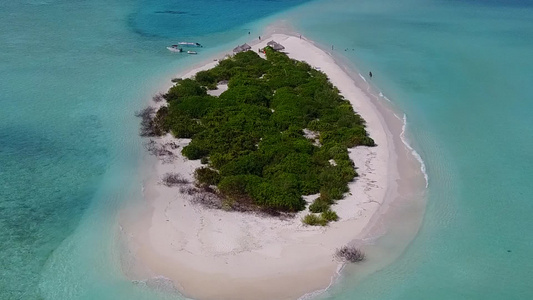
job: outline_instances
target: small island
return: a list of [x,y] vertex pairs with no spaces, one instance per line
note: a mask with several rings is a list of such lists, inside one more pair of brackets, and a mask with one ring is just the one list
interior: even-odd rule
[[[179,80],[163,97],[167,104],[160,107],[151,121],[145,122],[144,135],[163,135],[170,132],[176,138],[191,139],[190,143],[182,149],[182,154],[190,160],[201,160],[203,166],[195,170],[196,185],[216,194],[221,208],[242,211],[261,211],[275,215],[298,212],[306,208],[306,202],[301,196],[320,194],[309,207],[310,213],[303,218],[304,223],[311,225],[325,225],[330,221],[337,221],[338,215],[329,208],[336,200],[342,199],[344,194],[349,191],[347,184],[357,176],[354,164],[348,155],[348,148],[361,145],[374,146],[374,142],[365,129],[365,122],[353,109],[351,105],[329,81],[324,73],[267,46],[263,50],[266,60],[253,51],[245,51],[220,61],[214,68],[198,72],[193,78]],[[217,88],[225,90],[218,96],[211,92]]]
[[141,130],[148,152],[156,156],[147,155],[142,184],[143,201],[124,210],[120,225],[128,250],[124,252],[126,273],[133,280],[159,285],[163,279],[186,297],[205,300],[296,299],[303,295],[328,288],[345,263],[370,261],[373,253],[365,253],[366,239],[387,208],[386,198],[396,196],[394,189],[398,178],[396,166],[397,148],[403,151],[401,139],[391,140],[393,135],[384,118],[396,121],[394,129],[402,128],[401,120],[382,113],[365,91],[369,88],[325,51],[306,38],[287,34],[274,33],[259,40],[247,42],[257,51],[233,49],[234,54],[218,53],[217,58],[183,71],[156,95],[148,108],[139,112],[142,122]]

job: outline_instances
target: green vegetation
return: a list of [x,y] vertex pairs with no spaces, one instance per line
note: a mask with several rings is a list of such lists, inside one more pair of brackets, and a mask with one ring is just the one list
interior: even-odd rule
[[201,185],[207,186],[216,185],[220,182],[221,177],[219,173],[215,170],[206,167],[202,167],[195,170],[195,178],[198,184]]
[[309,210],[313,213],[321,213],[328,210],[332,202],[324,199],[323,197],[319,197],[309,206]]
[[337,214],[333,211],[328,209],[329,210],[325,210],[327,211],[322,212],[321,217],[322,219],[328,221],[326,222],[333,221],[337,221],[339,218]]
[[[311,214],[304,218],[304,222],[311,225],[324,225],[339,218],[329,207],[334,201],[342,198],[348,190],[347,184],[357,176],[353,163],[349,158],[347,148],[361,145],[374,146],[374,142],[366,132],[363,119],[354,112],[349,102],[344,99],[330,82],[325,74],[312,68],[308,64],[290,59],[284,54],[266,48],[266,61],[251,51],[243,52],[222,61],[215,68],[197,73],[195,79],[182,79],[163,96],[169,103],[155,114],[153,131],[160,134],[168,132],[179,138],[190,138],[192,142],[182,150],[183,155],[192,160],[201,159],[204,166],[195,172],[197,183],[204,186],[216,186],[225,203],[237,203],[255,209],[279,212],[296,212],[304,209],[306,204],[301,195],[320,193],[320,197],[310,206],[311,212],[322,213],[321,217]],[[208,95],[207,90],[216,88],[216,83],[227,80],[229,88],[218,97]],[[320,147],[304,136],[303,129],[308,129],[319,133]]]
[[302,220],[303,223],[307,225],[314,226],[326,226],[328,222],[328,221],[321,217],[315,214],[307,214]]
[[337,214],[328,207],[328,209],[324,211],[319,215],[313,213],[307,214],[303,219],[302,217],[302,222],[307,225],[316,226],[326,226],[329,222],[333,221],[337,221],[339,218]]

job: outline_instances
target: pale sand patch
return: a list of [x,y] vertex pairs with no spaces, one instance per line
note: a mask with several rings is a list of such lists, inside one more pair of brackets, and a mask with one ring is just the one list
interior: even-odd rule
[[[178,140],[179,148],[172,150],[177,158],[170,164],[158,161],[152,170],[154,175],[145,182],[144,191],[147,206],[143,213],[132,215],[125,211],[121,222],[124,231],[129,240],[130,250],[139,266],[131,276],[138,280],[156,276],[163,276],[173,281],[178,290],[187,296],[200,299],[295,299],[306,293],[325,288],[329,285],[341,266],[333,257],[335,249],[357,239],[363,239],[369,223],[384,203],[388,185],[398,178],[391,135],[374,105],[365,93],[358,88],[350,76],[325,52],[307,40],[283,34],[275,34],[252,46],[254,50],[264,46],[272,39],[286,47],[285,52],[292,58],[304,61],[326,73],[332,82],[367,122],[367,130],[379,146],[375,147],[358,147],[350,150],[350,156],[356,165],[359,178],[350,184],[350,193],[333,208],[341,219],[324,228],[303,226],[300,220],[307,212],[303,211],[293,219],[283,220],[242,213],[206,209],[190,204],[190,196],[180,193],[178,188],[169,188],[158,183],[163,174],[176,171],[193,182],[193,171],[202,164],[198,161],[188,161],[179,153],[188,140]],[[193,76],[198,71],[212,68],[218,62],[211,62],[205,66],[187,72],[182,78]],[[175,139],[166,135],[158,141],[164,143]]]
[[209,90],[206,92],[210,95],[215,96],[219,96],[228,89],[228,84],[218,84],[216,90]]

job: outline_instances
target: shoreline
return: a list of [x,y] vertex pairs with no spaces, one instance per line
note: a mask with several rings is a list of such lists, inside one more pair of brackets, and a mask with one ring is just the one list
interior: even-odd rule
[[[398,156],[405,159],[390,127],[385,118],[364,90],[356,85],[354,79],[329,54],[310,41],[290,35],[274,33],[252,43],[252,51],[273,39],[286,47],[289,57],[306,62],[325,73],[367,123],[367,130],[378,146],[373,148],[359,147],[349,149],[350,157],[355,163],[359,177],[349,184],[350,193],[331,208],[338,213],[340,220],[332,223],[327,228],[303,226],[300,219],[308,210],[301,211],[294,219],[283,220],[242,213],[207,209],[192,205],[184,194],[179,194],[179,188],[169,188],[158,184],[159,178],[167,172],[177,172],[189,179],[200,162],[184,160],[180,152],[187,140],[179,140],[180,148],[173,151],[176,158],[172,165],[158,161],[152,166],[144,186],[145,206],[134,213],[125,209],[120,220],[134,267],[129,268],[127,276],[138,281],[159,276],[169,279],[184,296],[200,299],[295,299],[313,292],[327,289],[337,276],[343,265],[333,259],[335,249],[355,241],[358,246],[365,246],[364,238],[376,233],[375,228],[393,200],[403,196],[396,192],[400,178]],[[218,62],[212,61],[202,66],[187,70],[181,77],[190,77],[200,70],[212,68]],[[170,143],[169,136],[158,139],[160,143]]]

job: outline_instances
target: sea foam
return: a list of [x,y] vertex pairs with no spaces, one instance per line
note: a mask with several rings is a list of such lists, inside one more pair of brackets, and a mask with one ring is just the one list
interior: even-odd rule
[[423,173],[425,180],[426,184],[426,188],[427,188],[429,184],[429,180],[428,175],[426,171],[426,167],[424,162],[422,158],[419,154],[409,143],[406,137],[407,119],[406,114],[404,114],[403,117],[402,131],[401,132],[400,137],[404,145],[410,150],[412,155],[418,160],[421,166],[421,172]]

